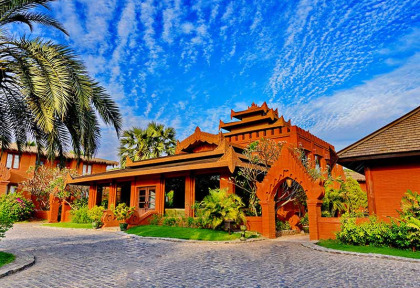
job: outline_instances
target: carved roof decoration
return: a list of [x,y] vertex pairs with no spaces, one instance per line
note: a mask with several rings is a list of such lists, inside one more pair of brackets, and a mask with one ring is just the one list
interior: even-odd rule
[[3,164],[0,163],[0,181],[5,182],[7,182],[10,178],[11,174],[10,173],[10,169],[6,168]]
[[188,148],[189,148],[194,145],[198,144],[198,142],[219,145],[224,139],[221,134],[214,134],[201,131],[201,129],[197,126],[194,133],[182,141],[181,142],[177,141],[177,144],[175,150],[175,154],[179,154],[183,152],[188,152]]
[[235,118],[240,120],[226,123],[220,120],[219,125],[219,130],[223,129],[229,131],[241,129],[241,127],[248,127],[252,128],[252,126],[260,125],[261,123],[265,123],[270,126],[277,127],[291,127],[291,120],[285,121],[283,116],[279,117],[278,109],[273,109],[268,107],[265,101],[260,107],[254,103],[246,110],[234,112],[236,111],[231,110],[231,119]]

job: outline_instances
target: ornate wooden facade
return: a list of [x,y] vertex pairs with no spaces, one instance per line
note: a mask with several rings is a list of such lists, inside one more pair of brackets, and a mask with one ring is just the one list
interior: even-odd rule
[[[199,183],[212,183],[218,187],[227,189],[229,193],[235,193],[235,186],[230,179],[241,166],[247,165],[247,159],[242,154],[243,149],[250,143],[262,138],[266,138],[287,143],[286,147],[299,147],[304,149],[306,156],[312,159],[320,169],[330,170],[332,174],[342,174],[342,169],[335,164],[337,159],[333,146],[285,120],[283,116],[279,117],[277,110],[270,109],[264,102],[261,106],[253,104],[244,111],[231,111],[231,117],[238,120],[227,123],[220,121],[219,134],[203,132],[198,126],[193,134],[182,141],[177,143],[175,155],[134,162],[128,159],[125,169],[79,177],[69,180],[69,184],[90,185],[89,202],[90,207],[100,204],[103,200],[104,190],[107,194],[108,209],[122,201],[136,208],[136,213],[129,223],[138,225],[147,222],[147,218],[156,213],[161,214],[165,213],[166,197],[169,187],[174,182],[178,183],[176,195],[179,208],[184,210],[186,216],[194,216],[192,205],[203,197]],[[263,208],[263,216],[249,219],[248,227],[261,232],[268,237],[275,237],[275,212],[272,206],[274,198],[273,192],[276,187],[288,177],[300,183],[308,195],[311,227],[313,226],[311,238],[317,239],[316,219],[320,214],[320,198],[323,194],[322,185],[317,182],[310,181],[300,161],[287,153],[288,148],[283,155],[272,167],[264,180],[259,186],[258,194]],[[116,225],[116,221],[110,216],[108,211],[104,218],[105,226]]]

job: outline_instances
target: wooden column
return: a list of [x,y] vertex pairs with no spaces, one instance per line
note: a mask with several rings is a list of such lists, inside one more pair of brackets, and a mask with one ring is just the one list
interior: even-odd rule
[[192,217],[194,216],[194,212],[192,206],[194,205],[195,201],[195,178],[193,174],[191,174],[185,177],[185,211],[186,217]]
[[1,181],[0,179],[0,196],[3,195],[5,195],[7,193],[7,189],[8,187],[9,181]]
[[368,207],[369,213],[370,215],[375,214],[376,214],[376,210],[375,195],[373,187],[373,181],[372,172],[370,167],[365,167],[364,172],[365,170],[366,186],[367,193]]
[[110,186],[109,197],[108,205],[108,209],[111,209],[116,206],[116,195],[117,189],[116,191],[117,185],[116,183],[112,183]]
[[159,181],[159,185],[158,185],[155,197],[156,197],[155,202],[156,200],[156,210],[158,213],[163,215],[164,214],[165,198],[165,180],[163,176],[162,175]]
[[138,208],[138,197],[136,189],[136,181],[134,180],[132,181],[131,182],[130,199],[130,207],[136,207],[137,210]]
[[97,200],[97,186],[95,184],[91,184],[89,189],[88,206],[89,209],[93,208],[96,204]]
[[307,202],[308,212],[309,226],[310,236],[310,240],[319,240],[318,221],[319,217],[321,217],[321,208],[322,202],[323,201],[315,199],[317,200],[308,199]]
[[221,173],[220,178],[220,189],[227,189],[227,193],[230,194],[236,193],[235,192],[235,185],[233,182],[233,178],[231,182],[230,180],[231,174],[229,173]]

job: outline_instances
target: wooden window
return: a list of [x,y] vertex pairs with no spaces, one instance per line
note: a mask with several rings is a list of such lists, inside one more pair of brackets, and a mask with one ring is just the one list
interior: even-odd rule
[[92,165],[90,164],[83,164],[83,168],[82,173],[84,175],[88,175],[92,174]]
[[140,214],[142,214],[148,211],[149,210],[153,210],[155,209],[156,199],[155,200],[156,194],[156,187],[154,186],[152,187],[142,187],[138,188],[138,192],[139,206]]
[[10,169],[12,168],[15,169],[19,169],[20,161],[20,156],[17,154],[8,154],[7,157],[6,167]]

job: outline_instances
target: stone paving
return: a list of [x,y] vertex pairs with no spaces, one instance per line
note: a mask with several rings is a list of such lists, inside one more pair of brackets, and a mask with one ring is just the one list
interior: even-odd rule
[[111,232],[70,229],[58,229],[42,227],[37,224],[28,223],[16,225],[0,243],[0,250],[14,249],[32,253],[36,256],[36,264],[28,269],[0,279],[0,287],[419,287],[420,279],[420,264],[393,260],[333,254],[308,249],[295,242],[269,240],[243,244],[223,244],[178,242],[133,238]]

